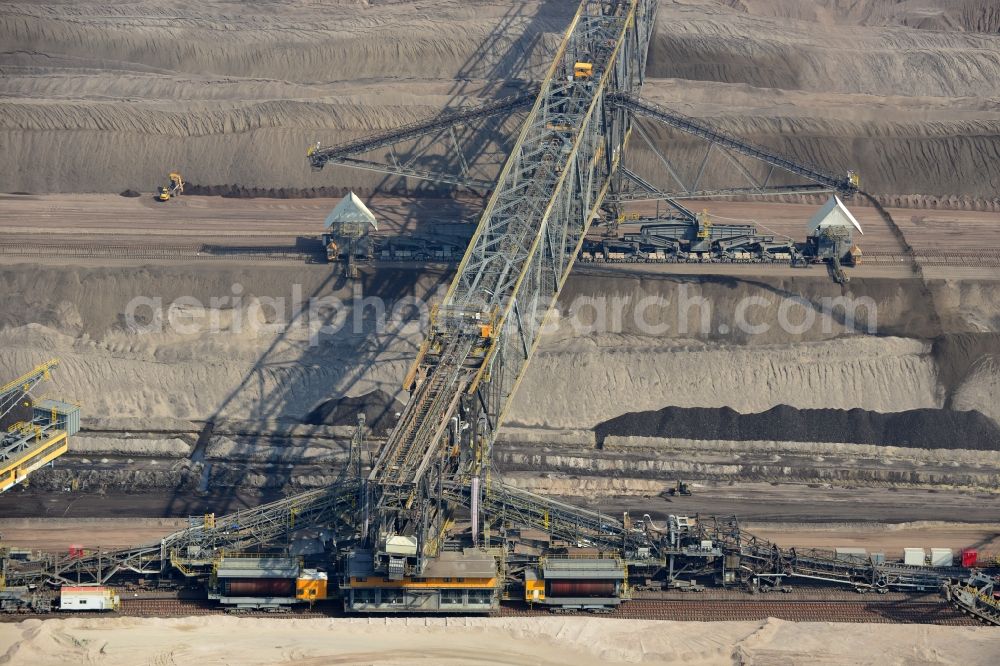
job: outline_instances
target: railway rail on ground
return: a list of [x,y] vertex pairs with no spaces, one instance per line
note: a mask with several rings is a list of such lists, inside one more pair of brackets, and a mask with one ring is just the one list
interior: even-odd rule
[[325,255],[318,245],[315,250],[297,248],[293,246],[257,246],[122,244],[48,244],[26,243],[0,243],[0,256],[50,258],[154,259],[171,260],[176,259],[215,260],[226,259],[246,262],[296,260],[319,262],[325,261]]
[[[621,619],[718,622],[723,621],[760,621],[771,617],[791,621],[892,624],[927,624],[953,626],[975,626],[981,624],[976,619],[940,602],[937,596],[894,598],[898,595],[863,596],[856,598],[808,598],[789,599],[777,594],[772,597],[741,600],[699,599],[634,599],[615,609],[596,616]],[[120,611],[113,616],[146,617],[197,617],[232,614],[215,603],[207,600],[154,596],[129,597],[123,594]],[[315,619],[345,616],[340,604],[327,604],[311,608],[284,609],[280,612],[246,611],[238,613],[242,617],[258,617],[300,619]],[[502,605],[492,617],[535,617],[552,615],[548,609],[520,603]],[[29,614],[0,616],[0,621],[19,621],[25,619],[76,616],[94,618],[94,612],[62,613],[39,615]]]
[[[918,264],[929,267],[937,266],[987,268],[1000,267],[1000,248],[986,248],[973,251],[916,251],[914,258]],[[911,260],[909,255],[899,252],[879,251],[865,251],[863,265],[887,266],[905,264]]]
[[[0,242],[0,257],[143,259],[174,260],[227,260],[247,262],[285,261],[294,260],[312,263],[326,262],[325,252],[318,240],[314,245],[218,245],[204,244],[174,245],[117,243],[113,244],[36,243],[30,242]],[[985,248],[972,251],[917,251],[915,257],[918,264],[929,267],[1000,268],[1000,248]],[[871,250],[864,253],[863,266],[897,266],[906,264],[911,258],[900,251]],[[415,263],[411,260],[396,261],[377,259],[375,264]]]

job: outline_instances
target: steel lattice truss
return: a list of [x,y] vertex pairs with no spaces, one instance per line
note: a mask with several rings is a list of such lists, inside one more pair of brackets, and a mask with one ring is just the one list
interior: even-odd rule
[[[656,4],[653,0],[641,0],[629,3],[584,2],[527,122],[516,150],[505,169],[444,303],[444,312],[474,310],[499,313],[495,326],[498,333],[487,354],[480,377],[488,376],[491,381],[474,386],[488,410],[490,437],[494,436],[536,344],[540,328],[570,272],[582,240],[599,211],[625,147],[631,128],[628,114],[614,111],[604,100],[609,94],[636,89],[641,83]],[[590,58],[595,64],[594,81],[570,81],[573,62]]]
[[[635,131],[674,187],[664,190],[630,170],[621,169],[606,200],[610,204],[639,200],[663,199],[677,208],[676,199],[835,192],[848,197],[859,189],[850,176],[836,176],[823,169],[731,135],[702,121],[639,98],[634,88],[617,88],[613,80],[611,86],[603,91],[603,116],[616,116],[616,109],[624,110],[628,116],[622,124],[633,128],[632,118],[642,118],[697,138],[704,143],[704,151],[696,171],[686,178],[680,164],[668,156],[669,150],[657,145],[642,124],[634,124]],[[333,147],[311,151],[308,159],[315,170],[327,164],[336,164],[483,191],[491,189],[495,183],[471,177],[470,161],[463,152],[456,130],[470,124],[527,110],[533,101],[542,103],[540,118],[553,118],[553,125],[540,127],[530,121],[523,126],[518,145],[538,145],[560,116],[565,120],[579,120],[583,115],[580,109],[568,112],[550,102],[568,89],[567,81],[546,79],[541,94],[527,93],[491,102],[478,107],[448,110],[432,118]],[[512,172],[504,171],[500,180],[510,179],[524,185],[524,190],[511,189],[506,193],[505,210],[511,213],[523,203],[519,194],[531,195],[523,175],[545,151],[520,155],[528,161],[516,165]],[[434,170],[415,166],[425,155],[428,148],[440,142],[448,144],[456,158],[457,169]],[[711,188],[703,185],[711,159],[718,154],[742,182],[737,185]],[[598,35],[585,19],[573,39],[576,45]],[[420,148],[407,150],[405,158],[396,153],[406,142],[427,137],[436,139]],[[804,182],[792,184],[777,183],[775,177],[778,172],[800,176]],[[637,51],[640,76],[645,66],[646,52],[639,47]],[[380,161],[371,154],[387,147],[389,161]],[[755,162],[767,165],[764,173],[756,176],[750,168]],[[575,53],[584,59],[591,59],[590,51],[577,49]],[[649,33],[647,29],[644,38],[648,45]],[[685,217],[686,209],[676,208]],[[625,52],[623,60],[633,55]]]
[[[567,278],[581,243],[607,192],[629,135],[629,115],[605,102],[608,95],[630,92],[640,85],[656,6],[654,0],[584,1],[571,24],[495,188],[411,374],[414,393],[368,478],[374,520],[370,537],[373,547],[396,533],[419,538],[421,556],[433,556],[444,525],[441,500],[434,495],[445,479],[479,477],[488,469],[493,440],[513,394],[533,352],[541,324]],[[466,395],[473,405],[462,411],[461,420],[476,427],[474,460],[443,460],[439,452],[450,421]],[[573,76],[575,63],[587,62],[594,68],[589,76]]]
[[5,571],[7,585],[25,585],[49,581],[54,584],[103,583],[123,571],[149,575],[165,572],[170,564],[186,575],[204,571],[222,551],[235,552],[281,547],[294,531],[321,526],[348,526],[353,531],[353,517],[358,509],[358,485],[356,479],[345,479],[336,485],[299,494],[289,498],[219,517],[209,516],[199,518],[194,525],[167,536],[158,543],[129,549],[72,554],[19,564]]
[[[643,117],[701,139],[708,145],[693,180],[685,180],[680,174],[680,170],[653,141],[641,126],[637,126],[637,132],[680,190],[663,191],[631,174],[631,179],[639,185],[639,190],[619,196],[617,200],[699,198],[744,195],[760,195],[827,192],[837,192],[848,197],[859,189],[849,176],[837,177],[818,167],[785,157],[772,150],[758,146],[728,134],[704,122],[693,119],[659,105],[640,99],[636,96],[623,93],[610,98],[611,103],[630,112],[636,117]],[[746,181],[745,186],[722,189],[702,189],[701,182],[713,151],[721,153]],[[762,178],[755,177],[746,166],[737,159],[733,154],[751,158],[770,167]],[[771,182],[776,170],[803,177],[807,182],[793,185],[778,185]]]
[[7,383],[0,387],[0,419],[6,417],[22,398],[29,394],[34,387],[44,380],[50,378],[51,369],[57,366],[60,361],[53,359],[37,366],[29,372]]
[[[432,319],[432,329],[404,383],[413,392],[405,410],[365,479],[357,468],[329,487],[198,524],[147,547],[33,564],[6,573],[9,581],[69,581],[79,577],[102,583],[118,571],[163,572],[170,563],[185,573],[205,566],[221,551],[279,546],[294,531],[307,527],[338,526],[360,536],[373,549],[389,534],[419,536],[421,557],[435,556],[453,507],[466,506],[492,523],[535,526],[567,539],[585,539],[622,549],[640,538],[609,517],[490,481],[492,444],[536,345],[542,324],[561,291],[592,221],[600,215],[602,205],[643,198],[666,199],[682,216],[695,217],[674,199],[715,194],[787,192],[769,183],[776,168],[803,177],[811,183],[794,190],[856,192],[855,183],[758,147],[639,98],[653,26],[657,0],[583,0],[536,97],[522,95],[473,108],[450,111],[429,120],[331,148],[310,151],[309,160],[316,169],[330,163],[494,191],[442,305]],[[621,163],[633,129],[652,146],[649,136],[633,121],[638,115],[706,140],[709,149],[764,162],[771,169],[762,181],[743,170],[750,186],[710,192],[699,189],[700,176],[685,184],[661,151],[657,157],[682,187],[665,192]],[[473,179],[461,154],[460,174],[422,170],[393,151],[395,144],[447,133],[460,153],[454,127],[527,110],[528,115],[496,183]],[[763,572],[788,566],[776,548],[741,543],[738,531],[734,543],[755,555]],[[578,61],[592,64],[592,76],[573,76]],[[365,156],[389,148],[388,165]],[[813,561],[799,556],[797,565]]]
[[[329,148],[311,150],[308,156],[312,168],[318,170],[331,163],[383,173],[487,191],[493,187],[493,182],[472,177],[455,128],[489,119],[506,119],[515,113],[529,109],[537,96],[532,92],[513,96],[475,107],[450,110],[435,117]],[[426,155],[423,150],[408,149],[404,156],[396,153],[406,142],[437,136],[450,143],[449,148],[458,158],[459,173],[421,168],[415,165]],[[389,162],[376,160],[371,153],[388,149]],[[431,141],[426,147],[431,147],[438,142]]]
[[[630,532],[625,529],[621,521],[610,515],[586,509],[520,489],[504,483],[494,483],[483,495],[478,503],[489,524],[494,524],[501,529],[507,525],[539,529],[554,537],[574,542],[585,541],[610,551],[623,551],[646,541],[645,535]],[[472,490],[469,485],[453,487],[448,496],[459,504],[471,508],[473,504],[471,496]]]

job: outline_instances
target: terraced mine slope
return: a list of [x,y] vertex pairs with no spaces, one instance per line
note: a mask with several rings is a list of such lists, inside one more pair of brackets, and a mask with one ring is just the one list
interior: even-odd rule
[[[252,13],[236,2],[85,2],[2,3],[0,14],[0,159],[11,167],[0,174],[0,192],[89,192],[150,191],[175,167],[203,191],[327,192],[401,185],[364,172],[332,169],[317,177],[308,170],[303,153],[312,142],[336,143],[438,112],[443,106],[480,102],[517,91],[542,74],[576,4],[562,1],[431,0],[418,3],[383,0],[271,3]],[[866,188],[879,195],[918,195],[993,207],[1000,189],[1000,123],[995,110],[1000,91],[1000,41],[997,4],[986,0],[939,1],[729,0],[661,2],[643,95],[690,115],[707,118],[730,131],[832,169],[859,168]],[[501,155],[510,123],[483,140],[478,150],[487,176]],[[690,140],[655,132],[657,144],[670,145],[681,162],[694,156]],[[654,159],[636,143],[632,159],[639,170],[652,169]],[[709,169],[723,178],[728,167],[722,162]]]

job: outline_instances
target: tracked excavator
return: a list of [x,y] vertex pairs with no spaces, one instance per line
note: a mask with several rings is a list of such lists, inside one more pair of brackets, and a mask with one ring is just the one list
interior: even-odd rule
[[681,480],[677,480],[674,486],[667,489],[664,493],[665,495],[670,497],[679,496],[691,496],[692,494],[689,484]]
[[184,189],[184,182],[180,172],[171,172],[168,177],[169,181],[169,185],[158,187],[157,198],[160,201],[166,201],[183,193]]

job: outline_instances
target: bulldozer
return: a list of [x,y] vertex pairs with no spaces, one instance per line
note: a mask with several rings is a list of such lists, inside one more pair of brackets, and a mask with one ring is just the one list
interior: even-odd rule
[[169,175],[169,185],[158,187],[157,198],[160,201],[168,201],[171,197],[175,197],[183,193],[184,189],[184,182],[179,172],[171,172]]

